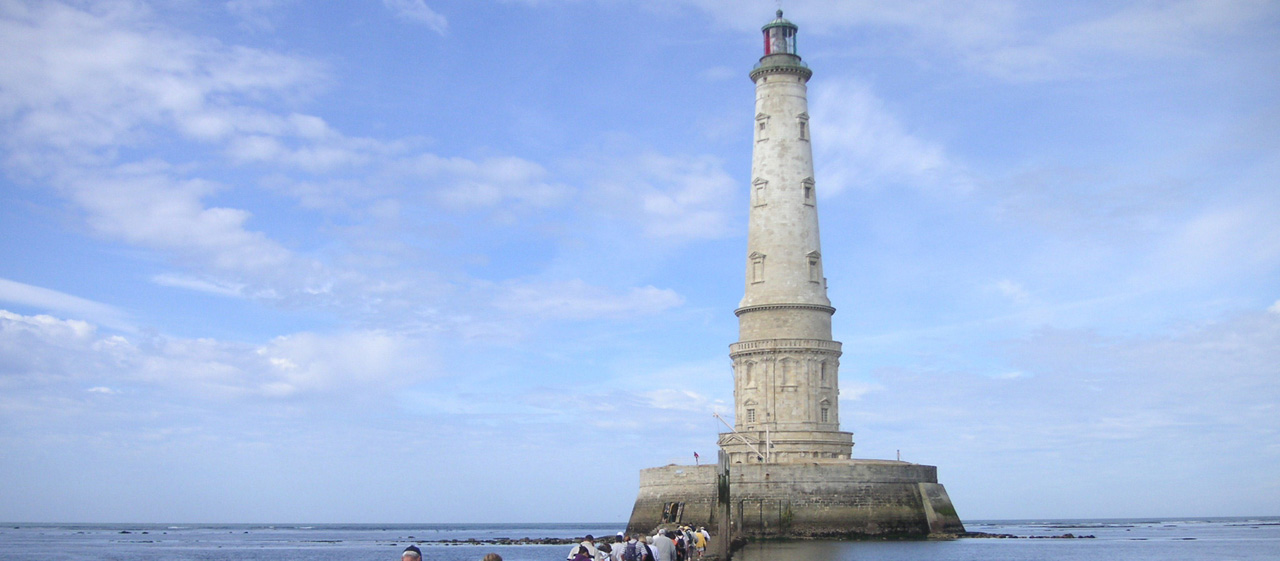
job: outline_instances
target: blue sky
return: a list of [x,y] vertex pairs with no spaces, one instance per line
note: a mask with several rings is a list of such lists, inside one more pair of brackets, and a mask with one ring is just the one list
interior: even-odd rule
[[[293,0],[32,2],[0,0],[0,13],[0,397],[0,519],[19,521],[437,522],[626,520],[641,468],[714,456],[715,411],[731,413],[732,387],[727,348],[737,337],[733,309],[742,295],[753,90],[747,76],[776,3],[768,0],[377,0],[316,4]],[[983,1],[837,2],[787,0],[787,16],[800,25],[799,50],[815,72],[809,94],[826,268],[842,357],[842,428],[855,432],[855,456],[935,464],[963,518],[1276,515],[1280,484],[1280,5],[1251,0],[1088,2]]]

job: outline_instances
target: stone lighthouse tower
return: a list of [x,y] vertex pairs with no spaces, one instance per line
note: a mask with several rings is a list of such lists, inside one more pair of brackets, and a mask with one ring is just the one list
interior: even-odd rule
[[734,377],[735,419],[730,431],[719,435],[718,443],[723,453],[717,465],[669,465],[641,470],[639,490],[627,531],[650,532],[655,528],[688,523],[716,529],[714,539],[847,537],[955,534],[966,531],[933,466],[900,461],[852,458],[852,433],[840,431],[838,374],[841,345],[832,339],[832,315],[823,266],[807,104],[807,82],[813,74],[796,51],[797,26],[782,17],[782,11],[763,27],[764,54],[749,75],[755,85],[748,242],[744,256],[745,293],[736,311],[740,338],[729,347]]
[[735,431],[721,435],[720,444],[734,463],[785,463],[818,459],[849,459],[853,435],[839,430],[838,401],[838,369],[841,344],[832,340],[831,316],[835,311],[828,298],[820,244],[816,183],[814,177],[807,102],[807,83],[812,74],[796,51],[797,26],[782,17],[781,9],[774,20],[763,26],[764,54],[750,74],[756,93],[748,243],[745,259],[745,294],[736,312],[739,319],[739,341],[729,348],[735,376]]

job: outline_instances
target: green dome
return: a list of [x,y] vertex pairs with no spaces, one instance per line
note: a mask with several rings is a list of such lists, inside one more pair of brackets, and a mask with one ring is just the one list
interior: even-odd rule
[[793,29],[797,29],[799,27],[783,17],[783,12],[780,8],[776,13],[776,18],[763,26],[761,30],[767,30],[776,27],[787,27]]

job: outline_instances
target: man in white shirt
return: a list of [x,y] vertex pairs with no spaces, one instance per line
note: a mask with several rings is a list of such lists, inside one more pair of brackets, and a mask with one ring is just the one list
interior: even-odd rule
[[568,560],[572,560],[573,558],[578,552],[580,548],[585,548],[591,559],[599,559],[598,553],[594,544],[594,537],[589,534],[584,537],[583,541],[572,548],[566,558]]
[[609,557],[610,561],[624,561],[623,557],[628,540],[621,531],[616,535]]
[[658,534],[653,537],[653,544],[652,548],[655,556],[655,561],[676,561],[676,549],[675,542],[668,536],[669,532],[666,530],[661,530]]

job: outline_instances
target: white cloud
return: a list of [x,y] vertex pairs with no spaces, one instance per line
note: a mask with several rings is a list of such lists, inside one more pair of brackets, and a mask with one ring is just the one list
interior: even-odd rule
[[996,289],[1002,294],[1017,304],[1024,305],[1031,301],[1030,295],[1024,287],[1020,283],[1007,279],[1002,279],[996,283]]
[[0,362],[0,373],[26,379],[39,386],[54,380],[91,383],[92,393],[115,393],[114,387],[127,384],[149,390],[164,390],[156,397],[161,400],[227,400],[304,397],[327,399],[388,394],[409,384],[436,377],[431,350],[424,340],[377,330],[354,331],[326,334],[304,332],[278,337],[256,346],[226,341],[155,336],[132,339],[116,335],[102,336],[91,323],[42,315],[28,316],[0,310],[0,354],[7,358]]
[[151,281],[157,285],[197,291],[221,296],[238,297],[244,296],[243,291],[246,285],[240,284],[229,284],[214,280],[207,280],[171,273],[152,276]]
[[[232,141],[245,136],[277,135],[330,144],[361,144],[361,140],[337,138],[320,119],[300,115],[276,116],[248,106],[246,101],[264,94],[287,96],[297,94],[318,78],[315,65],[307,61],[244,47],[227,47],[216,41],[182,36],[149,19],[151,14],[141,5],[125,1],[86,10],[50,1],[38,4],[6,3],[0,7],[0,49],[13,54],[0,60],[0,119],[11,168],[50,185],[82,211],[90,229],[101,235],[165,253],[186,266],[211,269],[215,275],[248,276],[260,282],[291,276],[287,284],[323,284],[296,278],[323,275],[314,264],[297,261],[290,251],[261,233],[245,227],[252,215],[244,209],[205,206],[205,200],[225,187],[218,183],[188,176],[191,166],[175,166],[160,160],[117,164],[120,148],[138,145],[172,130],[201,142]],[[324,168],[345,156],[329,154],[323,145],[304,153],[302,165]]]
[[700,74],[706,81],[717,82],[724,81],[740,77],[743,73],[741,69],[727,66],[715,66],[705,70]]
[[[628,373],[609,382],[611,386],[627,388],[631,399],[642,399],[647,408],[660,411],[681,411],[689,414],[691,421],[709,421],[713,413],[724,415],[731,419],[734,413],[732,401],[724,401],[723,396],[732,395],[733,373],[727,359],[718,358],[711,360],[678,364],[655,370],[627,367]],[[644,414],[634,419],[642,426]],[[608,400],[615,402],[622,398],[618,396]]]
[[1280,315],[1280,300],[1277,300],[1273,305],[1268,308],[1268,311],[1271,313]]
[[273,11],[292,0],[228,0],[225,5],[228,12],[241,19],[244,26],[250,29],[269,31],[274,30],[274,24],[271,17]]
[[[955,59],[976,70],[1000,78],[1018,81],[1053,79],[1076,76],[1092,68],[1140,58],[1194,56],[1211,49],[1213,40],[1266,24],[1277,11],[1276,4],[1262,0],[1120,2],[1096,4],[1065,17],[1043,17],[1048,10],[1038,2],[1011,0],[915,0],[898,2],[797,0],[786,3],[787,17],[799,23],[803,33],[836,34],[858,27],[903,30],[911,37],[910,47]],[[744,31],[757,29],[775,6],[772,1],[668,0],[702,9],[723,23]]]
[[120,392],[111,388],[103,386],[97,386],[86,389],[86,391],[90,393],[94,393],[98,394],[109,395],[119,394]]
[[592,211],[606,213],[612,220],[631,224],[649,238],[678,241],[722,238],[735,232],[731,222],[736,189],[734,179],[723,169],[723,162],[712,156],[672,156],[646,151],[637,156],[625,158],[601,157],[581,165],[579,172],[592,188],[583,195]]
[[422,24],[439,34],[443,35],[447,32],[448,24],[447,19],[427,6],[423,0],[383,0],[384,6],[394,12],[397,17],[412,22]]
[[404,147],[399,143],[344,136],[319,117],[294,113],[283,117],[261,116],[255,130],[240,126],[240,134],[229,139],[225,153],[236,163],[256,163],[302,170],[309,173],[318,174],[380,162],[399,153]]
[[671,289],[661,289],[651,286],[633,288],[621,293],[588,284],[576,279],[571,281],[542,283],[512,283],[502,286],[494,301],[494,306],[505,311],[538,318],[563,319],[624,318],[653,314],[681,305],[684,300]]
[[[884,430],[898,433],[920,418],[929,418],[932,425],[951,427],[933,443],[942,449],[960,445],[946,440],[960,434],[972,434],[987,447],[977,453],[991,453],[999,449],[1088,454],[1080,460],[1118,453],[1128,462],[1159,462],[1180,454],[1185,446],[1210,446],[1219,451],[1251,448],[1275,434],[1275,424],[1268,419],[1280,394],[1274,381],[1280,361],[1280,317],[1254,312],[1217,322],[1205,323],[1172,335],[1137,337],[1106,337],[1089,331],[1045,329],[1001,347],[1012,369],[1003,375],[987,376],[979,372],[917,368],[883,368],[873,376],[884,389],[874,400],[862,400],[852,422],[863,425],[863,431]],[[1135,441],[1124,450],[1096,448],[1101,440]],[[926,386],[931,388],[927,396],[915,390]]]
[[116,307],[45,288],[35,286],[0,278],[0,300],[16,304],[73,315],[118,329],[129,331],[134,329],[127,319],[127,315]]
[[301,392],[363,391],[375,386],[379,392],[389,392],[403,387],[411,381],[422,380],[432,376],[431,365],[426,361],[428,353],[422,342],[385,331],[364,331],[335,335],[304,333],[278,337],[255,351],[260,357],[267,359],[271,373],[278,379],[262,387],[268,395],[290,395]]
[[59,182],[68,196],[87,212],[88,223],[100,233],[145,247],[171,251],[180,256],[225,272],[260,273],[279,269],[294,259],[290,252],[261,233],[248,230],[245,225],[252,215],[245,210],[204,206],[201,200],[217,191],[221,186],[198,179],[178,179],[164,164],[154,165],[127,165],[108,170],[68,172]]
[[836,194],[847,188],[873,189],[899,185],[926,191],[967,191],[971,185],[968,175],[947,153],[942,145],[922,139],[910,133],[907,128],[869,88],[853,81],[826,80],[814,88],[811,104],[815,150],[814,159],[820,181],[818,188],[821,193]]
[[[160,23],[141,5],[123,1],[115,6],[135,9],[83,9],[56,2],[29,6],[11,3],[0,6],[0,46],[15,54],[0,60],[0,113],[10,168],[50,186],[81,212],[92,233],[156,252],[188,271],[155,276],[154,283],[218,294],[258,298],[320,300],[363,312],[394,303],[402,308],[434,291],[405,295],[419,286],[395,269],[399,253],[408,251],[387,217],[398,217],[396,195],[424,192],[444,210],[460,213],[485,210],[501,221],[522,213],[562,207],[574,200],[575,189],[554,180],[542,165],[523,158],[498,156],[479,159],[412,153],[411,143],[344,136],[318,116],[261,110],[261,99],[294,100],[324,81],[318,65],[305,59],[185,35]],[[342,213],[370,223],[347,229],[358,249],[343,247],[319,257],[303,257],[265,231],[284,219],[255,225],[255,212],[228,202],[236,192],[254,186],[231,183],[239,174],[268,173],[262,184],[296,198],[306,208]],[[657,167],[655,173],[676,184],[674,191],[651,190],[643,202],[631,201],[663,219],[649,222],[660,236],[723,228],[723,219],[708,209],[706,174]],[[205,163],[176,164],[157,158],[122,163],[123,155],[168,143],[188,141],[240,166],[224,171]],[[660,299],[641,290],[628,297],[632,308],[652,307]],[[272,7],[259,3],[233,3],[227,9],[252,11]],[[424,3],[405,3],[390,7],[423,15]],[[383,270],[375,282],[362,273],[374,262]],[[218,182],[198,175],[226,171]],[[710,184],[728,184],[722,176]]]
[[859,380],[846,376],[840,383],[840,390],[839,397],[840,401],[850,401],[850,402],[862,400],[867,395],[885,389],[882,385],[875,383]]
[[9,147],[29,155],[34,149],[51,148],[63,151],[102,148],[138,142],[146,135],[145,126],[166,123],[197,138],[223,135],[238,129],[253,130],[261,126],[262,113],[235,104],[246,96],[269,92],[291,94],[318,77],[316,65],[308,61],[244,47],[226,47],[214,41],[182,37],[146,20],[146,11],[125,1],[99,11],[78,9],[55,1],[29,6],[11,2],[0,8],[0,49],[12,54],[0,61],[0,120],[7,122]]
[[650,153],[640,157],[640,167],[647,172],[648,188],[641,194],[642,208],[645,213],[645,232],[652,237],[669,237],[689,239],[722,237],[729,232],[728,215],[723,205],[731,199],[735,184],[718,161],[710,157],[687,158],[668,157]]
[[1136,272],[1135,284],[1149,286],[1182,286],[1215,282],[1220,279],[1252,274],[1258,274],[1280,264],[1280,226],[1274,219],[1278,208],[1273,203],[1255,202],[1249,206],[1204,209],[1186,220],[1171,226],[1169,235],[1158,239],[1147,266]]
[[[56,341],[88,341],[96,334],[96,326],[84,321],[71,319],[65,320],[46,315],[25,316],[4,310],[0,310],[0,323],[3,327],[1,331],[8,337],[19,332],[33,334],[43,340]],[[10,350],[16,351],[16,347]]]
[[562,184],[546,182],[547,170],[537,163],[517,157],[496,157],[477,161],[459,157],[446,158],[432,154],[421,154],[390,164],[393,172],[409,179],[425,179],[435,181],[434,197],[449,208],[455,210],[471,210],[481,208],[491,208],[510,203],[529,208],[548,208],[562,205],[572,193],[572,189]]
[[1225,36],[1239,31],[1276,10],[1275,6],[1259,0],[1226,0],[1215,2],[1202,2],[1194,0],[1183,0],[1152,3],[1136,2],[1120,7],[1115,11],[1097,18],[1064,27],[1046,40],[1047,48],[1068,52],[1084,52],[1123,53],[1150,56],[1194,54],[1199,50],[1198,45],[1211,38]]

